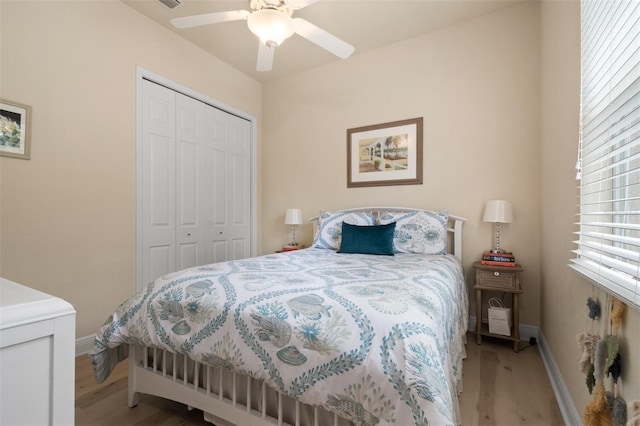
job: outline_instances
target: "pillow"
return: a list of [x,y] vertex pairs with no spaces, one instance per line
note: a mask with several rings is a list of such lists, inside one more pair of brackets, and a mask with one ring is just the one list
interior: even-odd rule
[[393,240],[396,223],[394,222],[385,225],[363,226],[353,225],[343,222],[342,227],[342,238],[339,253],[354,253],[394,256]]
[[371,213],[348,212],[339,212],[335,213],[329,212],[325,212],[320,215],[318,222],[318,228],[312,246],[316,248],[321,248],[337,250],[340,246],[341,241],[342,225],[343,222],[354,225],[360,225],[364,226],[371,225],[375,225],[375,218]]
[[439,254],[447,254],[447,233],[448,211],[437,212],[423,210],[425,211],[401,212],[386,212],[381,214],[379,220],[380,224],[387,224],[392,222],[396,222],[396,226],[394,236],[394,249],[396,253]]

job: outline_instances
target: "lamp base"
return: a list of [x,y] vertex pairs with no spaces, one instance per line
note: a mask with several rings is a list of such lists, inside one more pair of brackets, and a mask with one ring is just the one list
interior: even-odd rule
[[509,253],[506,250],[502,249],[492,249],[491,248],[490,253],[500,254],[504,254]]

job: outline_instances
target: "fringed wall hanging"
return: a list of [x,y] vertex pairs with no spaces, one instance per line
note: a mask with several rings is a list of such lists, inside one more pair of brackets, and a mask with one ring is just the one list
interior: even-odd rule
[[588,317],[593,320],[599,319],[600,315],[600,307],[599,303],[595,300],[593,298],[589,297],[587,301],[587,305],[589,309]]
[[579,333],[577,336],[577,341],[579,349],[581,352],[581,358],[579,362],[580,371],[586,374],[586,383],[591,395],[595,382],[594,368],[596,352],[596,348],[600,340],[600,336],[587,333]]
[[626,305],[621,301],[615,298],[612,298],[611,318],[611,322],[612,334],[617,336],[618,330],[622,324],[623,315],[626,309]]
[[[577,336],[578,344],[582,354],[580,361],[580,368],[587,376],[586,384],[591,394],[595,388],[594,398],[585,406],[584,415],[585,426],[624,426],[627,422],[627,410],[626,403],[618,393],[618,380],[623,370],[623,363],[619,351],[618,333],[622,325],[626,305],[612,296],[609,304],[609,296],[607,296],[607,308],[605,312],[603,338],[591,333],[582,333]],[[600,314],[599,306],[594,299],[588,298],[587,305],[589,309],[588,317],[592,320],[599,318]],[[612,380],[612,391],[605,391],[605,375]],[[593,320],[591,329],[593,332]]]
[[585,408],[584,415],[585,425],[590,426],[609,426],[614,424],[609,413],[605,393],[604,384],[600,382],[596,384],[594,399],[586,405]]
[[581,358],[579,362],[580,371],[586,375],[586,384],[590,394],[591,394],[596,383],[595,368],[596,349],[600,341],[600,336],[593,333],[594,325],[594,320],[599,319],[601,310],[599,302],[591,297],[587,298],[588,318],[592,320],[585,328],[589,331],[577,334],[576,339],[578,348],[581,353]]

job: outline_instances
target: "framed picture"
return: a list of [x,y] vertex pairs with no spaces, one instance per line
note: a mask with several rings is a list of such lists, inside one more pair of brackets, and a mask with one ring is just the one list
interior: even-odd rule
[[0,99],[0,155],[5,156],[26,159],[30,159],[30,130],[31,108],[25,105]]
[[347,130],[347,187],[359,187],[422,184],[422,144],[423,118],[411,119],[367,126]]

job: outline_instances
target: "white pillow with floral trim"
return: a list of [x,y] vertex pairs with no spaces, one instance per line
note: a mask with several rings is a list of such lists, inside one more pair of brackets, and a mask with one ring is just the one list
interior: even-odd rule
[[386,212],[381,214],[379,218],[379,224],[385,224],[396,222],[393,244],[395,253],[439,254],[447,254],[447,233],[448,211],[442,211],[438,212],[423,210],[424,211],[402,212]]
[[313,242],[312,246],[316,248],[320,248],[336,250],[340,248],[342,232],[342,221],[352,225],[371,226],[376,224],[375,218],[372,213],[350,212],[323,212],[318,219],[318,229]]

